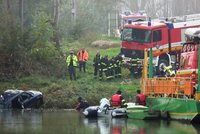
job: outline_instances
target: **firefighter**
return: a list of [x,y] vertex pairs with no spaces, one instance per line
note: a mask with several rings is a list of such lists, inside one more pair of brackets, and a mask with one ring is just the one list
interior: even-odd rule
[[114,65],[113,71],[114,69],[114,77],[117,78],[118,76],[118,70],[117,61],[117,57],[118,56],[114,57],[114,64],[113,67]]
[[116,56],[115,60],[116,64],[115,69],[115,77],[121,78],[122,74],[121,73],[121,69],[123,61],[122,57],[119,55],[117,56]]
[[109,61],[108,64],[108,76],[109,74],[108,79],[113,79],[115,74],[114,70],[115,66],[115,60],[113,56]]
[[103,58],[105,57],[101,57],[100,60],[100,62],[98,64],[99,78],[99,80],[103,80]]
[[109,79],[109,73],[108,66],[109,62],[108,59],[108,55],[105,56],[100,59],[100,62],[99,67],[100,65],[99,72],[99,79],[102,80],[103,78],[103,74],[104,72],[107,80]]
[[106,80],[109,80],[110,78],[110,73],[109,66],[109,62],[108,55],[106,55],[104,59],[105,69],[104,67],[105,70],[104,71],[106,78]]
[[130,71],[134,78],[139,78],[139,74],[140,75],[142,70],[141,67],[141,59],[137,58],[133,59],[131,59],[131,64]]
[[116,94],[113,95],[111,99],[111,104],[113,108],[117,108],[122,107],[124,106],[125,100],[121,94],[121,92],[119,89],[116,93]]
[[100,63],[101,58],[100,53],[101,52],[97,52],[93,60],[94,72],[94,76],[95,78],[99,75]]
[[78,61],[76,56],[75,56],[73,51],[70,51],[70,55],[67,57],[66,62],[67,64],[70,77],[70,80],[74,80],[72,79],[76,80],[76,71],[77,63]]
[[79,69],[81,72],[83,67],[83,71],[86,72],[86,63],[88,60],[88,56],[89,56],[87,51],[83,48],[77,53],[79,64]]
[[175,77],[175,72],[172,68],[172,66],[164,66],[165,74],[166,77]]
[[141,93],[141,90],[137,90],[137,94],[135,98],[135,104],[137,105],[141,105],[145,106],[146,104],[146,99],[145,95]]

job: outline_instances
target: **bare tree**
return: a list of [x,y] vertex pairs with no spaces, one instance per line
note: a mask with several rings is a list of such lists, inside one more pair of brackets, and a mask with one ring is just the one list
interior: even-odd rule
[[59,48],[60,44],[59,30],[58,26],[59,20],[59,10],[60,0],[54,0],[53,3],[54,1],[53,5],[54,3],[53,14],[53,20],[52,25],[54,29],[53,38],[54,42],[56,43],[56,47]]

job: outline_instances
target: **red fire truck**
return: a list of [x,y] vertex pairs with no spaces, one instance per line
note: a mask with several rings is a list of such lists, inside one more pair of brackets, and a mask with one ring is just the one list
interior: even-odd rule
[[140,11],[137,13],[131,13],[130,11],[128,12],[123,12],[125,13],[121,14],[120,19],[120,27],[123,28],[125,24],[127,24],[130,19],[132,22],[142,21],[146,21],[147,20],[147,16],[145,12],[144,11]]
[[185,32],[186,38],[187,40],[183,45],[180,56],[180,63],[179,68],[176,75],[178,77],[188,77],[192,78],[193,85],[196,89],[198,81],[198,49],[200,41],[200,28],[188,28]]
[[[182,49],[181,43],[185,41],[185,38],[184,33],[187,28],[198,27],[200,27],[200,17],[199,13],[194,15],[189,15],[185,17],[181,20],[176,19],[178,18],[173,18],[169,20],[159,21],[150,21],[130,22],[126,25],[124,27],[121,37],[122,42],[121,43],[121,54],[127,59],[126,57],[131,58],[139,58],[143,59],[143,53],[145,48],[152,48],[153,52],[154,59],[153,60],[155,68],[158,75],[162,69],[162,66],[167,66],[172,64],[173,63],[178,63],[180,55],[181,47]],[[179,65],[174,65],[177,66]]]

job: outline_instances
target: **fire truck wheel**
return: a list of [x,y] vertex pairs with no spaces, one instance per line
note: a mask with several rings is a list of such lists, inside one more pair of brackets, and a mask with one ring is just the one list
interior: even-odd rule
[[158,65],[157,74],[159,74],[160,75],[163,70],[163,66],[168,66],[169,64],[169,62],[165,59],[161,59],[160,61],[159,59]]

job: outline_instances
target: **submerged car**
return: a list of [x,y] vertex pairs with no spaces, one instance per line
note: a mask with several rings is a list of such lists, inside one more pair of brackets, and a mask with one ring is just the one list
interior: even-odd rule
[[33,108],[40,108],[42,106],[43,102],[43,96],[41,92],[37,91],[30,90],[26,91],[20,90],[15,90],[12,89],[4,91],[0,97],[0,108],[9,109],[14,108],[12,109],[16,109]]

